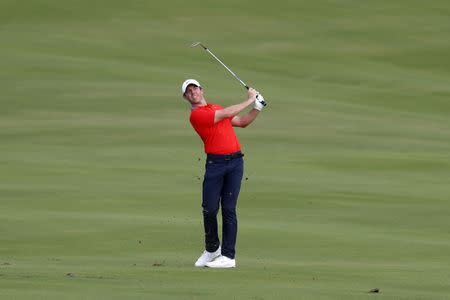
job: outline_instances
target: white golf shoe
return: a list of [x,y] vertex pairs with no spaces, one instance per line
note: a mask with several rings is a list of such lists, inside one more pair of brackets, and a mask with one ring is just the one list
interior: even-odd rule
[[235,259],[231,259],[225,256],[219,256],[214,260],[210,262],[206,263],[206,266],[212,268],[232,268],[236,267],[236,263]]
[[214,252],[209,252],[205,250],[201,256],[199,257],[195,263],[195,267],[205,267],[207,263],[213,261],[213,260],[221,255],[221,247],[220,247]]

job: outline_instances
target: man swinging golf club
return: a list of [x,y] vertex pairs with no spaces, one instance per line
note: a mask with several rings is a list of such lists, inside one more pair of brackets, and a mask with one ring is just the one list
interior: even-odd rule
[[[195,267],[226,268],[236,267],[235,254],[235,248],[237,232],[237,224],[236,209],[243,173],[243,154],[232,126],[243,128],[251,124],[265,105],[263,97],[253,88],[248,89],[247,99],[241,103],[224,108],[219,105],[207,103],[204,97],[204,91],[199,82],[194,79],[188,79],[182,83],[182,95],[191,105],[190,123],[203,141],[206,155],[206,160],[202,200],[205,240],[205,250],[195,263]],[[222,245],[219,240],[217,216],[220,204],[222,211]],[[253,103],[253,110],[241,116],[237,115]]]

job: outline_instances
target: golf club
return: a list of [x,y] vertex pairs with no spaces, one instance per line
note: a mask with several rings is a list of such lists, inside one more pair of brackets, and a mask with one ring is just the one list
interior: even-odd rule
[[[237,80],[248,90],[249,88],[249,86],[244,82],[229,68],[213,53],[209,50],[206,46],[199,42],[194,42],[190,47],[194,48],[195,47],[200,46],[205,50],[215,59],[235,78]],[[264,100],[263,98],[261,102],[265,107],[267,105]],[[255,97],[259,100],[259,94]]]

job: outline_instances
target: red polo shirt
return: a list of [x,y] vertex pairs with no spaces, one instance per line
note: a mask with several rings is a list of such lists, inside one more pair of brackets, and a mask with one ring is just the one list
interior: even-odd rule
[[231,118],[227,118],[215,123],[214,122],[215,111],[223,109],[220,105],[208,104],[205,106],[201,106],[191,110],[190,119],[191,124],[203,141],[205,153],[212,154],[228,154],[240,151],[240,145],[233,128],[231,124]]

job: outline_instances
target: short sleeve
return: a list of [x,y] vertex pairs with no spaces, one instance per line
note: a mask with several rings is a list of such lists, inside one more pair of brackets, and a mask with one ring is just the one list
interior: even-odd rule
[[214,125],[215,110],[203,109],[197,109],[193,111],[192,112],[190,118],[191,123],[195,128],[200,127],[210,127]]

